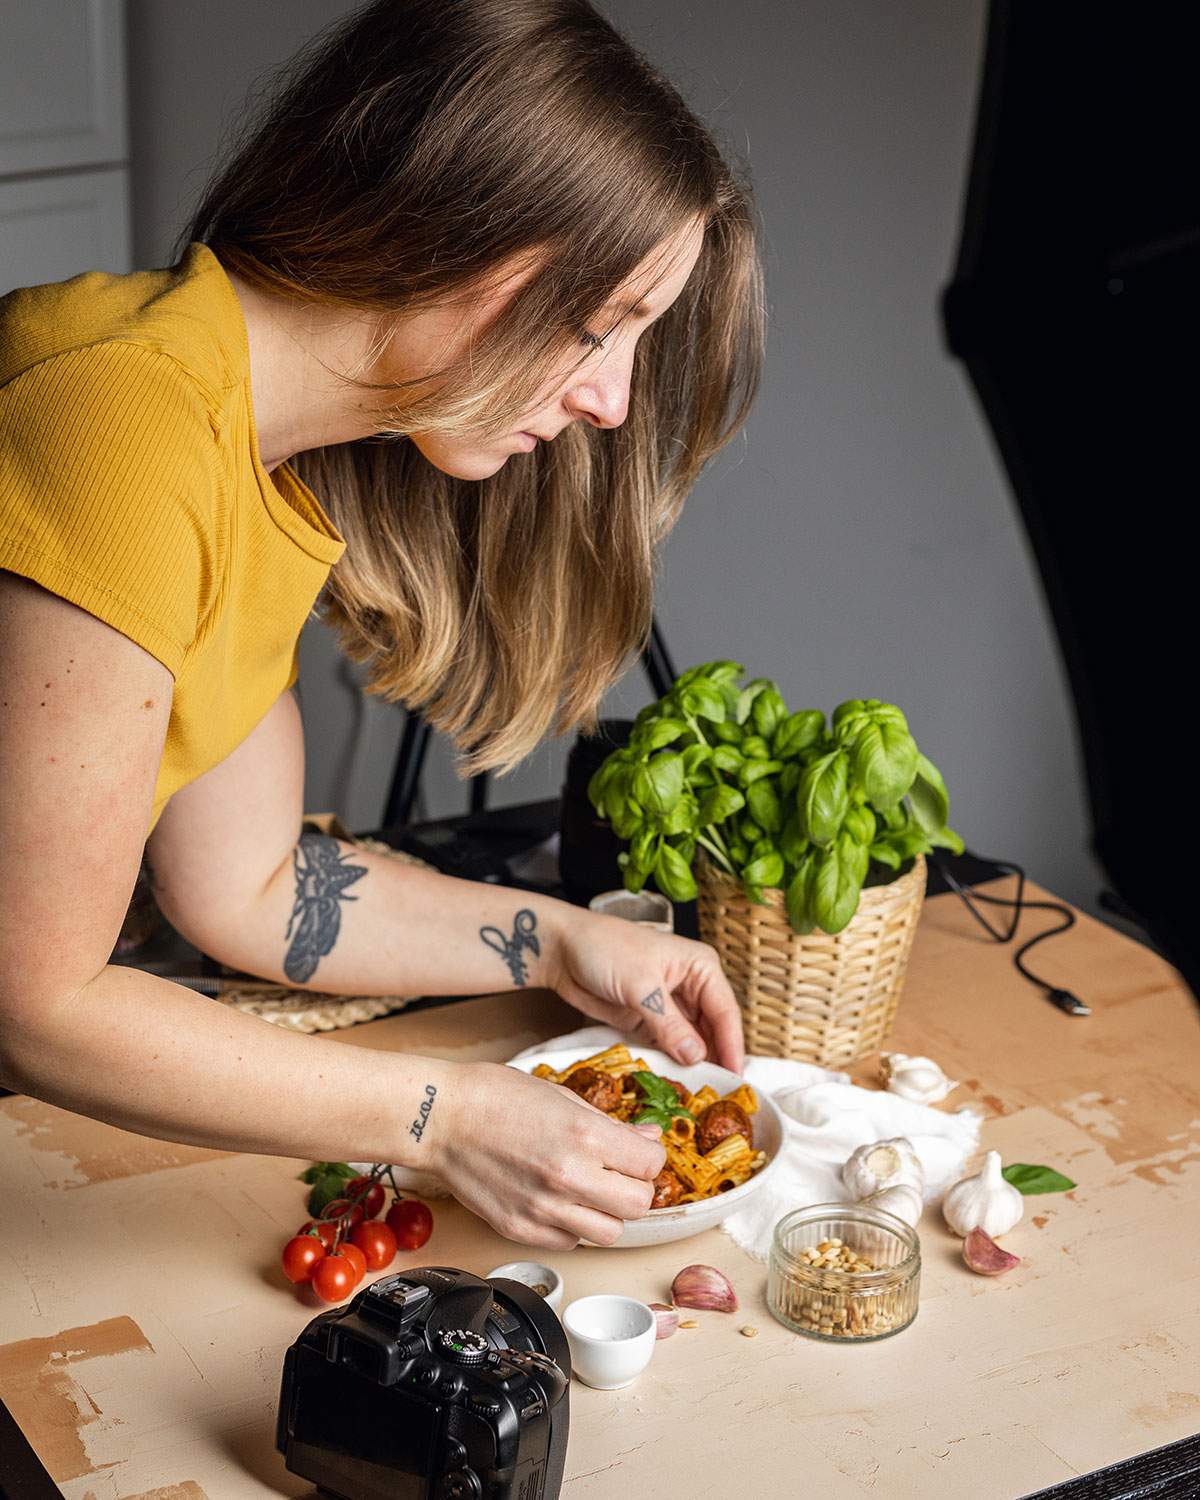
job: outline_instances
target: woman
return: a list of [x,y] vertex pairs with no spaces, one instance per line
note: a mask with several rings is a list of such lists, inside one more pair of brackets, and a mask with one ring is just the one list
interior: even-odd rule
[[761,276],[748,197],[675,91],[583,0],[379,0],[312,45],[202,202],[170,268],[21,289],[0,302],[0,837],[14,869],[0,913],[0,1073],[8,1086],[144,1134],[236,1151],[397,1162],[434,1171],[502,1233],[535,1246],[607,1243],[647,1208],[664,1153],[655,1129],[614,1123],[567,1091],[501,1067],[329,1046],[262,1025],[159,978],[107,964],[145,848],[162,911],[190,940],[228,964],[293,985],[341,993],[457,993],[548,985],[590,1015],[691,1061],[707,1054],[736,1069],[743,1059],[736,1005],[711,949],[542,898],[411,869],[322,837],[300,837],[304,751],[293,687],[298,634],[318,595],[348,654],[370,665],[370,691],[417,706],[464,751],[464,769],[509,768],[548,732],[593,723],[598,699],[648,632],[654,550],[704,463],[741,425],[758,380],[762,338]]

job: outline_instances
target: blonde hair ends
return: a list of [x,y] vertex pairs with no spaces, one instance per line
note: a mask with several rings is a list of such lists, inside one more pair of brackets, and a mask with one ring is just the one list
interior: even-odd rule
[[[671,528],[703,465],[741,429],[760,382],[765,332],[763,281],[751,192],[676,91],[586,0],[378,0],[315,38],[290,65],[203,198],[177,247],[203,239],[227,268],[273,293],[397,317],[473,293],[505,265],[528,264],[533,272],[460,360],[406,383],[358,383],[378,400],[379,437],[307,451],[291,460],[348,541],[320,602],[347,655],[368,667],[367,691],[417,708],[462,751],[460,773],[511,768],[547,734],[594,726],[599,701],[650,632],[656,546]],[[680,296],[638,340],[626,422],[608,431],[580,421],[480,482],[457,479],[431,465],[404,433],[434,431],[477,438],[505,430],[532,407],[573,344],[632,273],[681,228],[700,218],[706,226],[699,258]]]

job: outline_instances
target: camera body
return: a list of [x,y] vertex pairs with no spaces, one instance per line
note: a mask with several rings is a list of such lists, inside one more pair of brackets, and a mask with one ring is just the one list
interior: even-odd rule
[[346,1500],[554,1500],[561,1487],[568,1434],[570,1350],[558,1319],[539,1294],[518,1282],[497,1278],[493,1283],[452,1267],[423,1267],[379,1279],[346,1304],[321,1313],[305,1328],[285,1356],[275,1442],[289,1469],[317,1485],[320,1493]]

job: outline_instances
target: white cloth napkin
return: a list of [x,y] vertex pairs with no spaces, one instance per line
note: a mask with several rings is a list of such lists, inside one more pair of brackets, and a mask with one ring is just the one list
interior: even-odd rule
[[[953,1113],[912,1102],[882,1090],[866,1089],[851,1083],[847,1074],[788,1059],[748,1056],[742,1074],[755,1089],[771,1096],[783,1115],[787,1132],[780,1161],[771,1178],[746,1206],[732,1213],[721,1226],[741,1248],[758,1261],[767,1260],[774,1226],[786,1212],[818,1203],[850,1201],[840,1175],[841,1166],[857,1147],[877,1140],[903,1136],[911,1142],[925,1171],[924,1201],[930,1202],[961,1176],[967,1159],[978,1147],[981,1116],[967,1106]],[[527,1048],[510,1062],[543,1052],[587,1050],[594,1053],[625,1039],[616,1029],[595,1025]]]

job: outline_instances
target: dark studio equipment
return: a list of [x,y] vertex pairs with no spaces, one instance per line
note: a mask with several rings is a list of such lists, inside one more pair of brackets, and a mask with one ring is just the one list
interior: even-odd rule
[[560,1322],[540,1294],[521,1283],[499,1278],[490,1282],[451,1267],[421,1267],[377,1280],[347,1303],[319,1314],[304,1330],[285,1356],[275,1442],[289,1470],[318,1485],[318,1494],[352,1500],[552,1500],[560,1493],[568,1434],[569,1349]]
[[[1074,700],[1094,831],[1093,846],[1121,901],[1197,992],[1200,985],[1200,942],[1193,892],[1191,685],[1197,582],[1192,513],[1197,503],[1195,413],[1200,197],[1194,156],[1200,121],[1195,74],[1195,23],[1189,7],[1038,5],[994,0],[990,13],[974,148],[957,268],[942,305],[947,344],[967,369],[1005,466],[1036,557]],[[1020,730],[1021,703],[1012,704],[1015,732]]]

